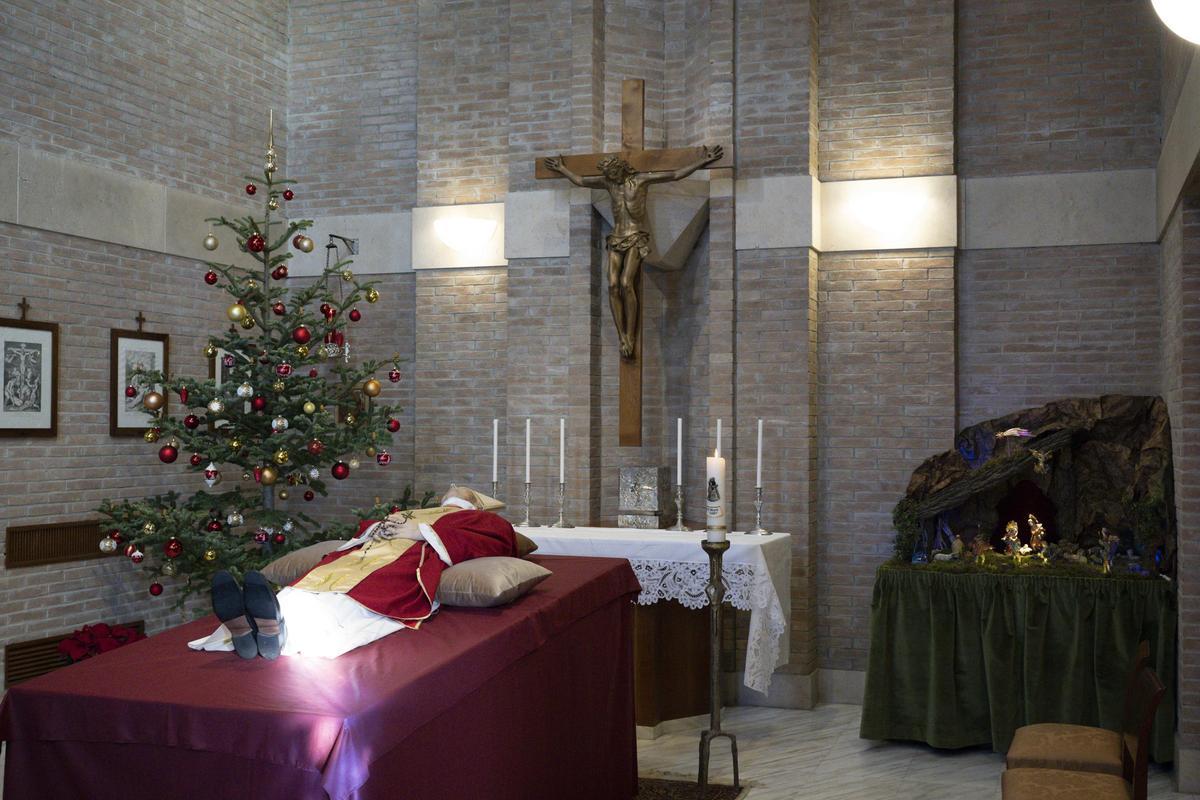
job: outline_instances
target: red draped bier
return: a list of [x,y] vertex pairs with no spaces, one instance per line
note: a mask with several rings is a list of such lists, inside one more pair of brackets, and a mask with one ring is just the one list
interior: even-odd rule
[[[365,575],[346,595],[372,611],[416,627],[431,614],[441,575],[446,566],[429,542],[418,541],[389,563]],[[481,557],[502,556],[517,557],[516,533],[510,522],[495,513],[475,510],[463,510],[447,514],[429,524],[441,540],[453,564]],[[360,548],[330,553],[312,571],[337,563]],[[365,522],[362,527],[364,531],[374,522]]]

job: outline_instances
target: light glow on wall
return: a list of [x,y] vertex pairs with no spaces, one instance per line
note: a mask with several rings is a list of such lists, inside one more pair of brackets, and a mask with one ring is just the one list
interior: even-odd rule
[[505,227],[505,203],[484,203],[414,208],[412,214],[412,269],[474,268],[507,265],[504,255]]
[[924,217],[930,212],[931,199],[925,185],[890,182],[874,183],[851,199],[851,207],[856,223],[874,234],[887,240],[902,240],[906,233],[921,225]]
[[1200,4],[1193,0],[1152,0],[1152,4],[1161,21],[1174,33],[1184,39],[1194,44],[1200,44]]
[[821,183],[820,191],[819,223],[821,232],[820,249],[830,252],[924,248],[929,247],[954,247],[957,243],[957,180],[954,175],[861,180]]
[[459,253],[466,255],[480,253],[486,251],[498,227],[496,220],[462,217],[443,217],[434,221],[435,234],[442,243]]

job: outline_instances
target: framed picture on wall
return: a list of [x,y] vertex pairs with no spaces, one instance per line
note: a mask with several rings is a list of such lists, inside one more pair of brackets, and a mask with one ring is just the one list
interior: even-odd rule
[[[115,329],[110,331],[110,436],[139,436],[144,434],[154,418],[141,404],[147,391],[162,391],[162,385],[150,385],[134,374],[139,370],[156,370],[166,374],[169,370],[169,335]],[[135,389],[131,396],[127,396],[126,389],[131,386]]]
[[56,436],[58,373],[58,324],[20,320],[0,319],[0,424],[0,436]]

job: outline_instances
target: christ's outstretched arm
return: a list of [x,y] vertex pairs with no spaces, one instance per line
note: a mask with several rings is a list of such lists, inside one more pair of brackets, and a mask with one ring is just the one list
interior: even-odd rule
[[641,176],[643,182],[647,184],[676,181],[687,177],[702,167],[720,160],[723,156],[723,148],[719,145],[705,146],[701,157],[692,163],[672,171],[656,172],[647,173]]
[[606,184],[602,176],[592,176],[584,177],[575,173],[566,166],[562,156],[545,158],[544,165],[547,169],[558,173],[570,180],[575,185],[588,188],[604,188]]

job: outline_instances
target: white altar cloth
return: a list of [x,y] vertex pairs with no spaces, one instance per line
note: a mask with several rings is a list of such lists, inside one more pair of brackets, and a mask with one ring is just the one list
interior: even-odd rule
[[[661,600],[675,600],[689,608],[698,609],[708,605],[705,590],[709,576],[708,556],[700,545],[705,532],[680,532],[626,528],[569,528],[516,528],[538,544],[538,554],[627,558],[643,588],[637,602],[650,605]],[[738,609],[750,612],[744,680],[746,687],[767,694],[774,670],[788,662],[789,646],[791,542],[788,534],[761,536],[733,533],[728,536],[730,547],[723,556],[723,575],[727,590],[726,601]]]

